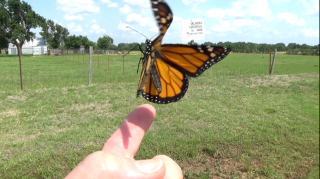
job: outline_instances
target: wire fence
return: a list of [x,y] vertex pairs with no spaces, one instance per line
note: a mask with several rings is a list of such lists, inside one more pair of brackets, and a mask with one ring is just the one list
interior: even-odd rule
[[[47,55],[28,55],[22,56],[22,78],[23,90],[31,90],[49,88],[61,88],[76,87],[84,85],[88,85],[89,77],[89,49],[63,49],[50,49]],[[92,50],[92,75],[91,84],[110,84],[129,83],[134,86],[138,83],[140,75],[140,70],[138,74],[137,72],[139,61],[142,56],[141,51],[131,51],[128,55],[124,56],[129,51],[96,50]],[[271,53],[269,54],[236,54],[229,56],[228,60],[221,64],[212,67],[204,74],[200,77],[237,76],[250,75],[253,73],[261,75],[271,74],[272,65],[271,60]],[[20,82],[19,63],[18,56],[14,55],[0,56],[0,91],[21,90]],[[281,66],[277,65],[276,69],[285,71],[288,67],[282,61]],[[291,58],[293,57],[281,55],[281,58]],[[302,64],[298,67],[303,71]],[[141,71],[141,63],[140,68]]]
[[[70,49],[66,50],[54,49],[49,51],[48,55],[31,56],[31,55],[22,56],[22,82],[24,90],[63,87],[70,87],[75,86],[88,85],[89,63],[89,49],[84,49],[83,51]],[[139,76],[137,73],[137,69],[141,54],[139,51],[130,52],[128,55],[124,56],[128,51],[112,51],[94,50],[92,54],[92,84],[123,83],[137,83]],[[0,60],[0,91],[15,90],[20,90],[19,60],[17,56],[7,55],[9,56],[2,56]]]

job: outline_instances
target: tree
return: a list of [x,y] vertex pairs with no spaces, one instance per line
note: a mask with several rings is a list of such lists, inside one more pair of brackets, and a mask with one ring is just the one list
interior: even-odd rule
[[97,42],[97,46],[100,48],[105,50],[109,48],[112,43],[113,45],[113,39],[107,35],[103,35],[103,37],[100,37]]
[[122,50],[120,51],[125,50],[129,50],[129,47],[127,43],[119,43],[118,46],[118,50]]
[[42,28],[42,32],[40,32],[40,34],[52,48],[57,48],[62,44],[63,44],[66,38],[69,34],[68,29],[65,28],[58,24],[56,24],[51,20],[47,20],[46,23],[43,24]]
[[81,45],[83,45],[81,41],[81,38],[74,35],[70,35],[72,36],[68,36],[65,40],[65,43],[64,44],[67,49],[79,49]]
[[31,32],[30,30],[37,27],[41,27],[45,21],[44,18],[33,11],[30,5],[23,1],[17,0],[0,0],[0,35],[8,42],[13,44],[17,47],[18,51],[19,58],[20,72],[20,78],[21,90],[23,90],[22,80],[21,57],[22,54],[21,49],[23,44],[27,41],[33,40],[35,37],[35,33]]
[[14,44],[18,49],[18,53],[20,58],[22,45],[27,41],[31,41],[35,37],[35,33],[31,32],[30,29],[40,27],[44,23],[45,19],[41,16],[35,13],[32,9],[30,5],[23,1],[17,0],[0,0],[0,35],[7,40],[7,42]]
[[4,48],[8,48],[8,42],[7,41],[4,37],[0,36],[0,53],[1,55],[1,50]]
[[275,44],[275,46],[276,50],[277,48],[277,51],[286,51],[286,47],[284,43],[279,43]]

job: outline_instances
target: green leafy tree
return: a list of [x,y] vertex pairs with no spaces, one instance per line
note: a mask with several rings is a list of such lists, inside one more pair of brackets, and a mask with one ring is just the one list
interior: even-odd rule
[[22,45],[27,41],[32,41],[35,37],[35,33],[31,31],[31,29],[39,27],[45,22],[44,18],[33,11],[30,5],[23,1],[17,0],[0,0],[0,35],[8,42],[13,44],[17,47],[20,61],[21,54],[22,55],[21,51]]
[[118,47],[116,45],[112,44],[111,44],[109,48],[109,50],[118,50]]
[[277,51],[286,51],[286,45],[283,43],[279,43],[275,44],[275,46],[276,50],[277,48]]
[[118,50],[129,50],[129,47],[127,43],[119,43],[118,46]]
[[6,39],[4,37],[0,36],[0,53],[1,55],[1,50],[4,49],[8,48],[8,43]]
[[65,40],[65,43],[64,44],[65,48],[70,49],[79,49],[82,44],[81,38],[74,35],[70,35],[72,36],[68,36]]
[[23,90],[22,77],[21,57],[22,53],[22,47],[25,41],[32,41],[35,37],[35,33],[31,32],[31,29],[39,27],[45,22],[44,18],[33,11],[30,5],[23,1],[17,0],[0,0],[0,35],[8,42],[13,44],[17,47],[19,59],[20,73],[20,78],[21,90]]
[[43,24],[42,28],[42,32],[40,32],[40,34],[52,48],[59,48],[60,45],[64,43],[65,40],[69,34],[68,29],[65,28],[58,24],[56,24],[51,20],[47,20],[46,23]]
[[105,50],[109,48],[112,43],[113,45],[113,39],[107,35],[103,35],[103,37],[100,37],[97,42],[97,46],[100,48]]

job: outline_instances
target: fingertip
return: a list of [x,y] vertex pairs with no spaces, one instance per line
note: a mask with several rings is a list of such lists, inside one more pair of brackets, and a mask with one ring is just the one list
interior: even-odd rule
[[141,105],[137,108],[142,108],[147,109],[150,113],[151,111],[151,115],[152,113],[154,118],[156,114],[156,110],[152,105],[148,104],[143,104]]

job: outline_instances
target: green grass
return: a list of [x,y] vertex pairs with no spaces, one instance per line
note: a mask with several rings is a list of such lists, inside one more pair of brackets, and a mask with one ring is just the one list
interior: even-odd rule
[[[190,79],[190,87],[184,98],[178,102],[166,105],[153,105],[157,110],[156,119],[145,136],[135,159],[150,158],[158,154],[164,154],[174,158],[182,168],[185,178],[301,178],[319,178],[319,57],[278,55],[273,76],[268,75],[269,55],[259,54],[230,54],[226,59],[212,67],[199,77]],[[139,76],[136,72],[139,56],[126,56],[124,75],[122,69],[122,56],[110,56],[110,69],[108,70],[107,56],[99,56],[99,69],[97,63],[97,56],[94,56],[92,86],[87,86],[88,78],[88,57],[83,64],[82,58],[72,57],[27,56],[22,58],[24,86],[25,91],[20,91],[18,60],[17,56],[0,56],[0,166],[0,178],[62,178],[70,171],[87,155],[102,148],[106,140],[121,123],[128,113],[141,104],[149,102],[141,98],[136,99],[135,95]]]

